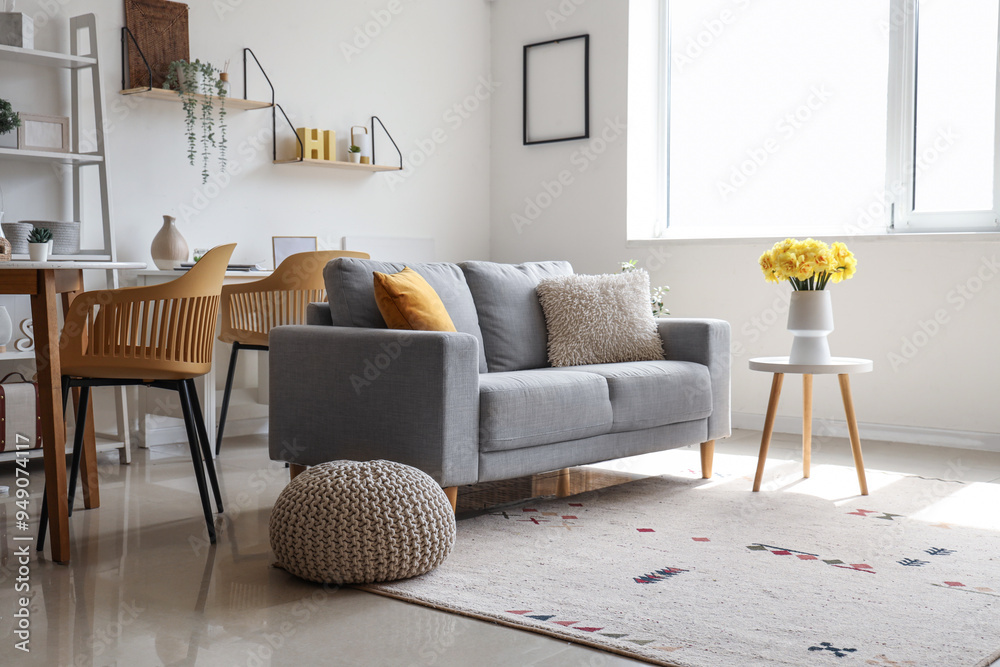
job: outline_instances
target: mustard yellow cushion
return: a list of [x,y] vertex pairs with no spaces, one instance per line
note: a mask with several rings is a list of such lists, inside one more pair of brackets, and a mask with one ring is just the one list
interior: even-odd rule
[[388,327],[394,329],[455,332],[456,328],[439,296],[423,277],[408,267],[398,273],[390,274],[374,272],[374,288],[377,305]]

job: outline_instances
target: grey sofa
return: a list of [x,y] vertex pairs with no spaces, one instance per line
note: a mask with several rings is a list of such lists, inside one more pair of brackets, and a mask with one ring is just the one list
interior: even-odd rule
[[420,468],[445,487],[509,478],[701,443],[703,474],[710,477],[713,440],[730,435],[730,330],[727,322],[707,319],[658,319],[666,360],[554,368],[548,367],[546,323],[534,288],[542,278],[573,273],[567,262],[542,262],[511,265],[484,262],[411,264],[440,295],[458,331],[454,333],[387,330],[374,299],[372,272],[396,273],[405,265],[341,257],[324,268],[329,304],[309,304],[307,325],[276,327],[270,333],[270,458],[303,467],[337,459],[364,460],[387,459]]

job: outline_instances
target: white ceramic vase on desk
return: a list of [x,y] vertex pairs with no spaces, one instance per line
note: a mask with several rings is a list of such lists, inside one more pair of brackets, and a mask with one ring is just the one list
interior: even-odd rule
[[175,218],[164,214],[163,219],[163,225],[153,239],[150,250],[153,261],[159,270],[172,270],[188,260],[189,249],[186,241],[174,224]]

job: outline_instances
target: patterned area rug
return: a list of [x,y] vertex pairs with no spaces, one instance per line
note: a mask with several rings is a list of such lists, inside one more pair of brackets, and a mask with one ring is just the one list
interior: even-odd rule
[[869,471],[870,497],[851,496],[857,489],[853,468],[814,466],[812,478],[751,494],[746,457],[716,456],[716,477],[701,481],[693,469],[566,498],[530,501],[459,522],[456,548],[438,570],[414,579],[362,589],[550,635],[661,665],[692,667],[771,665],[985,666],[1000,657],[1000,485],[945,481]]

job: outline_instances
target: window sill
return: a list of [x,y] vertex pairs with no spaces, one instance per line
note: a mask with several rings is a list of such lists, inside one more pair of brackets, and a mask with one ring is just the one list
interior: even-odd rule
[[[1000,243],[1000,232],[902,232],[866,235],[818,234],[812,237],[820,240],[843,241],[851,243],[864,242],[894,242],[899,241],[916,242],[957,243]],[[625,247],[634,248],[672,244],[679,245],[733,245],[749,243],[772,243],[789,235],[769,235],[726,237],[704,237],[678,234],[660,238],[648,238],[628,239]],[[798,234],[797,237],[808,237],[808,234]]]

